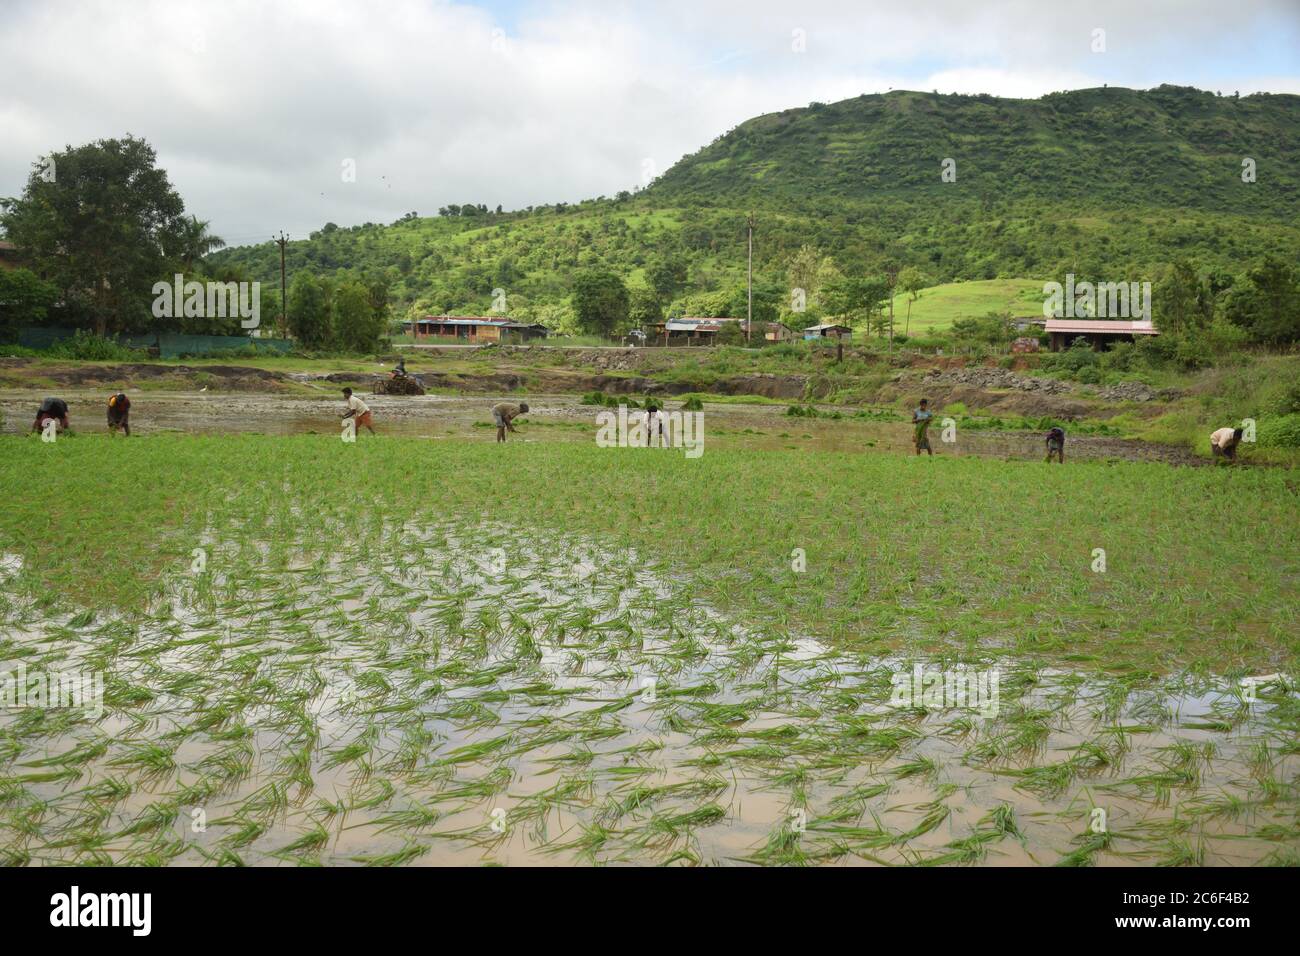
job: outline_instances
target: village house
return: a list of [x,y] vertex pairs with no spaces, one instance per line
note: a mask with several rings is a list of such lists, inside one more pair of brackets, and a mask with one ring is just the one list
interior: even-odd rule
[[1050,349],[1055,352],[1070,348],[1076,339],[1083,338],[1095,349],[1107,349],[1113,342],[1120,341],[1134,342],[1138,336],[1152,336],[1160,334],[1151,321],[1093,320],[1050,318],[1045,321],[1045,329],[1050,337]]
[[[652,324],[650,328],[656,344],[686,346],[715,344],[717,335],[726,323],[737,323],[742,335],[749,339],[749,326],[745,319],[729,317],[702,318],[698,317],[682,317]],[[780,322],[754,322],[754,333],[762,332],[763,341],[773,343],[789,341],[795,337],[794,331]]]
[[810,340],[821,338],[831,338],[843,341],[851,341],[853,332],[850,327],[835,323],[826,323],[805,328],[803,332],[803,339]]
[[418,342],[426,338],[470,344],[504,343],[516,343],[546,337],[549,333],[545,326],[535,323],[518,322],[501,316],[426,316],[416,320],[403,322],[403,330]]

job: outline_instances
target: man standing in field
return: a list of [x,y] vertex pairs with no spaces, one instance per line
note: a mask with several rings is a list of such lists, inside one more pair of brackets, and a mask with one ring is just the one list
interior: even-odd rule
[[129,437],[130,432],[129,419],[130,401],[124,393],[119,393],[110,397],[107,410],[107,423],[111,434],[115,433],[120,427],[123,431],[125,436]]
[[68,408],[67,403],[60,398],[48,397],[40,404],[34,423],[33,432],[43,432],[47,422],[53,419],[56,423],[56,431],[63,431],[69,429]]
[[517,432],[512,423],[515,418],[529,411],[529,407],[527,403],[514,404],[501,402],[492,407],[492,412],[497,429],[497,442],[506,442],[506,431]]
[[1059,426],[1054,426],[1048,432],[1046,437],[1047,455],[1045,462],[1050,463],[1054,454],[1056,455],[1059,463],[1063,464],[1063,453],[1065,438],[1065,433],[1063,428]]
[[1213,456],[1216,460],[1221,456],[1230,461],[1235,461],[1236,450],[1243,437],[1243,429],[1239,428],[1235,429],[1225,427],[1217,430],[1209,437]]
[[355,418],[356,427],[365,426],[373,435],[377,434],[373,428],[371,412],[367,404],[353,394],[352,389],[345,387],[342,391],[349,410],[342,419]]
[[918,457],[924,449],[931,457],[933,453],[928,440],[928,431],[933,415],[928,408],[928,399],[922,398],[919,403],[919,407],[914,410],[912,420],[914,427],[914,440]]

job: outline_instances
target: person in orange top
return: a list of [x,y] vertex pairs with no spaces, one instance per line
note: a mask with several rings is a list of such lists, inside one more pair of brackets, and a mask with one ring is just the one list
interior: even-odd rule
[[107,421],[110,434],[115,433],[119,427],[127,438],[130,434],[129,415],[131,404],[127,396],[123,393],[119,393],[110,397],[107,410]]

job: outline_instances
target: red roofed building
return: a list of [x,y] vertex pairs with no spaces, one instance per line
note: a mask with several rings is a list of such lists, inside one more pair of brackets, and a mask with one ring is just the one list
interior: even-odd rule
[[1160,334],[1151,321],[1089,320],[1061,318],[1048,318],[1045,324],[1045,331],[1049,334],[1051,350],[1055,352],[1070,347],[1076,339],[1083,337],[1095,348],[1104,348],[1114,341],[1134,341],[1137,336],[1152,336]]

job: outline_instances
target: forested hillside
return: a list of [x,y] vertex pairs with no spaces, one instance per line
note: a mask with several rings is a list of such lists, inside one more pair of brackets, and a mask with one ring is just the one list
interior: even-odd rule
[[[483,313],[491,307],[494,289],[505,290],[509,313],[562,326],[572,322],[570,299],[576,274],[591,268],[622,276],[634,293],[643,288],[670,313],[722,314],[740,309],[745,272],[745,217],[755,211],[755,297],[766,309],[785,310],[793,285],[815,286],[828,276],[869,276],[908,266],[928,284],[974,279],[1085,277],[1158,281],[1175,260],[1236,274],[1268,253],[1294,263],[1300,242],[1300,96],[1221,94],[1162,86],[1154,90],[1095,89],[1022,100],[907,92],[872,95],[754,118],[682,160],[642,192],[500,213],[492,198],[442,209],[443,215],[343,228],[330,224],[288,247],[290,272],[387,274],[396,311]],[[213,271],[278,282],[279,250],[271,243],[220,251],[207,260]],[[1257,181],[1242,181],[1247,158]]]

